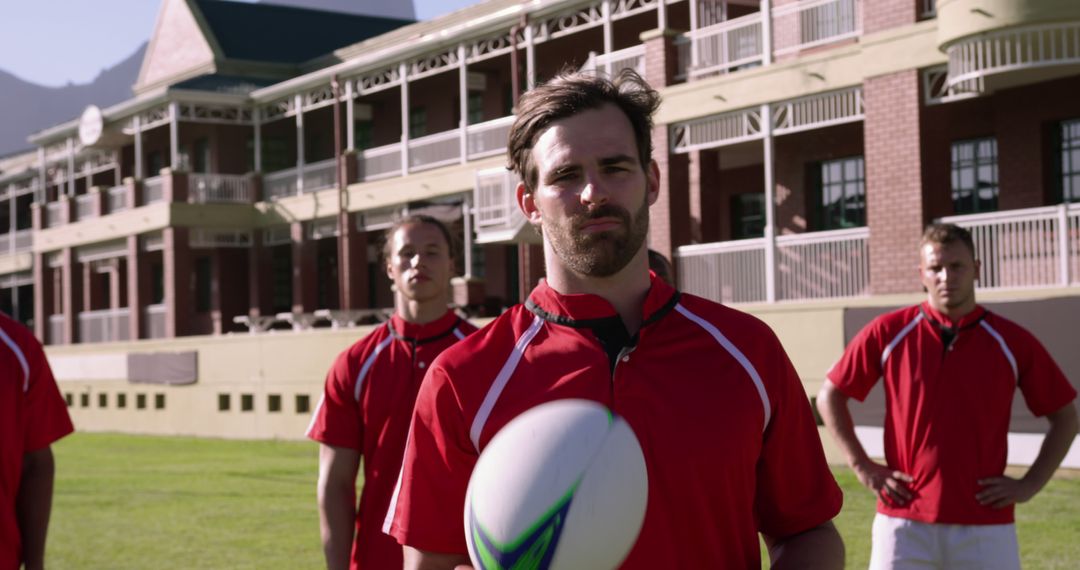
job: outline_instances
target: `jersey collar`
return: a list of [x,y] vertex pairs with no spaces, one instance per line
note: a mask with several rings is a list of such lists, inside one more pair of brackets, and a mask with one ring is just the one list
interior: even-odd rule
[[396,339],[419,343],[429,342],[450,334],[458,325],[461,320],[455,312],[449,309],[442,317],[428,323],[421,324],[405,321],[395,312],[392,316],[388,326],[391,333]]
[[[621,320],[615,309],[606,299],[594,294],[562,294],[551,288],[544,278],[532,292],[525,305],[532,312],[551,322],[577,328],[594,327],[615,319]],[[680,293],[650,271],[650,288],[643,305],[643,327],[656,321],[673,308],[679,299]]]
[[927,301],[923,301],[920,306],[927,318],[941,327],[951,328],[957,330],[965,329],[976,324],[984,318],[987,312],[985,308],[980,305],[978,305],[970,312],[962,317],[959,322],[953,323],[948,316],[934,309]]

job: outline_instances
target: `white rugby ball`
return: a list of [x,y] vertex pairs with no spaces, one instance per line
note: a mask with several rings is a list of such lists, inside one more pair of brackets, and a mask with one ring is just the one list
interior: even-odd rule
[[571,399],[549,402],[530,409],[504,426],[485,447],[471,476],[466,499],[465,526],[470,557],[476,570],[521,568],[561,570],[576,569],[600,570],[618,567],[634,545],[644,519],[648,490],[647,470],[639,442],[628,424],[599,403],[585,400]]

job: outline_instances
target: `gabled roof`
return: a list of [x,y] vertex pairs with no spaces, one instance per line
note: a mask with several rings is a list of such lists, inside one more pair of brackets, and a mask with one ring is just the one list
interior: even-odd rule
[[254,4],[223,0],[193,0],[221,51],[224,59],[283,64],[298,64],[330,53],[338,49],[410,24],[409,20],[347,14],[267,4]]

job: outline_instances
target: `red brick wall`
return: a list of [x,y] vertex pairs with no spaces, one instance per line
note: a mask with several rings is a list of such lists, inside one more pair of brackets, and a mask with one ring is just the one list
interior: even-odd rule
[[[702,234],[706,242],[733,240],[732,215],[731,210],[732,198],[738,194],[751,193],[762,193],[764,189],[764,174],[763,165],[759,164],[720,170],[717,187],[707,195],[711,198],[708,202],[713,213],[711,217],[713,221],[712,227],[706,226]],[[723,151],[720,151],[721,166],[723,166]]]
[[916,270],[918,242],[925,222],[921,183],[922,163],[920,149],[921,138],[919,76],[916,69],[868,79],[864,82],[865,118],[865,147],[867,188],[867,220],[870,227],[870,271],[871,291],[875,294],[914,292],[920,289]]
[[916,22],[918,17],[918,0],[863,0],[863,32],[868,34],[896,27],[912,24]]
[[863,155],[863,126],[861,122],[838,126],[776,137],[774,158],[777,201],[776,217],[778,234],[800,233],[817,229],[815,225],[816,205],[812,185],[812,179],[808,178],[810,171],[818,162]]

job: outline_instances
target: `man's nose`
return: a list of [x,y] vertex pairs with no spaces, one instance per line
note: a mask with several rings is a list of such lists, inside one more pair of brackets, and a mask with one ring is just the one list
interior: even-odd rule
[[600,205],[605,204],[608,200],[608,191],[604,185],[593,177],[589,177],[584,188],[581,193],[581,203],[588,205]]

